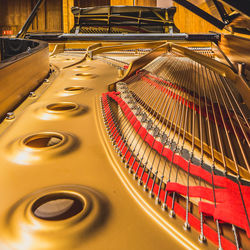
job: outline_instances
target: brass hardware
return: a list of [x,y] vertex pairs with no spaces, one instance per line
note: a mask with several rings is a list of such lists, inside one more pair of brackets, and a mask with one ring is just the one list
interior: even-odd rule
[[12,120],[15,119],[15,116],[13,112],[9,112],[6,114],[6,118],[4,119],[8,120]]
[[36,96],[35,92],[30,92],[29,95],[30,98],[35,98]]

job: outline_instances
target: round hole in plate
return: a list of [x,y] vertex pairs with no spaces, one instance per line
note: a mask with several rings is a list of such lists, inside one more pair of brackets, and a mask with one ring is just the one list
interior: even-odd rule
[[78,107],[77,106],[75,103],[67,102],[60,102],[56,103],[53,103],[46,106],[48,107],[46,107],[49,111],[56,112],[63,112],[67,111],[74,110]]
[[42,197],[35,201],[31,209],[32,209],[32,213],[37,217],[41,219],[52,221],[56,221],[68,219],[78,214],[82,211],[84,207],[84,203],[83,200],[82,200],[77,197],[67,193],[55,193],[53,194],[49,194]]
[[96,76],[90,73],[86,72],[82,73],[78,73],[74,75],[77,77],[73,78],[74,80],[87,79],[92,79],[96,77]]
[[70,86],[72,87],[68,87],[64,89],[65,91],[69,92],[80,91],[84,91],[86,88],[79,86]]
[[89,73],[78,73],[74,75],[77,75],[75,76],[84,77],[92,77],[93,75]]
[[79,65],[77,66],[76,67],[76,68],[81,69],[86,69],[91,67],[88,65]]
[[54,146],[59,144],[63,141],[63,137],[57,134],[49,133],[42,133],[38,134],[32,135],[24,139],[23,143],[27,146],[31,148],[45,148]]

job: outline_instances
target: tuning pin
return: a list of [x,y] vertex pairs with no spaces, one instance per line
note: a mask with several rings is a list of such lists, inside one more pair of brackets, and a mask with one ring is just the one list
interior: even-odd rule
[[176,217],[175,216],[175,212],[172,208],[169,213],[169,216],[172,218]]
[[206,241],[206,236],[205,238],[204,234],[200,234],[198,238],[198,239],[201,243],[205,243]]
[[129,173],[132,174],[133,174],[133,169],[131,168],[129,168]]
[[149,195],[149,197],[154,198],[155,195],[152,190],[150,190]]
[[125,163],[125,156],[124,154],[121,158],[121,162],[124,163]]
[[161,204],[163,205],[161,206],[162,210],[166,211],[167,210],[167,206],[165,202]]
[[34,93],[33,91],[29,93],[29,97],[34,98],[36,97],[35,91]]
[[6,120],[13,120],[15,117],[14,112],[8,112],[6,115]]
[[135,172],[133,175],[134,180],[137,180],[138,178],[137,174]]
[[190,224],[186,221],[183,226],[184,230],[187,230],[185,231],[190,230]]
[[158,196],[157,196],[155,200],[155,204],[158,205],[162,204],[161,203],[161,201]]

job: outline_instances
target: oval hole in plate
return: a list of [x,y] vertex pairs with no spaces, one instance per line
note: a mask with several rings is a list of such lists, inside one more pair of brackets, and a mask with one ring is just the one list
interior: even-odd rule
[[84,205],[83,201],[76,197],[70,194],[64,193],[54,193],[56,194],[52,194],[46,195],[40,198],[36,201],[35,202],[32,207],[32,211],[35,216],[41,219],[52,221],[56,221],[68,219],[78,214],[83,210],[84,206]]
[[76,67],[76,68],[81,69],[89,69],[91,67],[88,65],[79,65],[77,66]]
[[68,87],[64,89],[65,91],[70,92],[78,91],[82,91],[86,90],[86,88],[79,86],[70,86],[72,87]]
[[62,142],[63,138],[60,136],[56,134],[50,133],[46,133],[44,134],[36,134],[29,137],[24,140],[23,143],[27,146],[31,148],[42,148],[51,147],[57,145]]
[[67,111],[74,110],[78,107],[77,106],[75,103],[65,102],[60,102],[56,103],[53,103],[46,106],[48,107],[46,107],[49,111],[58,112],[62,112]]

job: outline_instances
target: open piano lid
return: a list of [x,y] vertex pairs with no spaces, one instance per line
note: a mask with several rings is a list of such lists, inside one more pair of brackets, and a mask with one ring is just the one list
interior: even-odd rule
[[238,33],[246,34],[250,35],[250,0],[236,0],[238,1],[230,0],[220,0],[222,1],[214,0],[173,0],[177,3],[181,5],[204,19],[215,26],[220,29],[226,28]]

